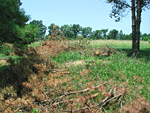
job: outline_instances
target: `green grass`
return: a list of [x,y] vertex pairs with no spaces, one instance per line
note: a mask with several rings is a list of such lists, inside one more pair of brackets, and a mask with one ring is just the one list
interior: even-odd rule
[[[97,57],[90,55],[84,56],[84,57],[79,54],[80,53],[74,52],[68,52],[60,54],[57,58],[54,59],[57,63],[62,64],[65,62],[72,61],[72,62],[80,60],[90,61],[94,61],[94,63],[88,67],[89,70],[92,70],[91,74],[90,74],[85,78],[82,76],[80,76],[80,72],[84,69],[88,69],[85,65],[73,66],[70,67],[69,70],[74,77],[76,78],[77,82],[83,85],[91,81],[91,80],[96,81],[96,83],[100,82],[101,81],[108,81],[112,79],[113,79],[114,83],[119,85],[122,81],[122,83],[128,81],[129,83],[129,88],[131,89],[137,94],[139,93],[150,101],[150,75],[150,61],[146,58],[150,57],[150,53],[149,55],[146,55],[146,51],[149,50],[150,46],[150,44],[146,42],[142,41],[141,44],[141,49],[142,49],[140,57],[136,59],[134,59],[128,56],[128,51],[123,51],[127,49],[131,50],[131,42],[129,41],[94,41],[96,42],[92,42],[92,44],[93,48],[97,48],[101,46],[103,46],[107,44],[111,47],[122,50],[117,54],[113,54],[108,57]],[[138,79],[136,80],[135,81],[134,77],[138,76]],[[113,73],[112,75],[111,71],[108,68],[109,66]],[[102,65],[104,62],[107,66]],[[142,86],[142,88],[140,89],[138,88]]]
[[[87,88],[87,83],[93,82],[92,86],[93,85],[98,85],[103,82],[107,82],[106,86],[108,91],[116,84],[118,85],[116,86],[123,86],[125,82],[129,82],[128,88],[131,90],[129,94],[126,98],[125,103],[129,102],[129,100],[134,98],[134,93],[137,95],[144,96],[149,102],[150,100],[150,58],[149,60],[150,54],[150,45],[149,43],[145,41],[141,41],[141,47],[140,55],[139,57],[134,59],[128,56],[129,52],[131,52],[131,47],[132,43],[131,41],[105,40],[98,40],[94,41],[91,41],[91,44],[92,48],[87,48],[84,50],[79,50],[81,51],[85,51],[88,53],[84,56],[83,56],[78,52],[80,51],[73,51],[65,52],[61,54],[57,55],[59,56],[50,60],[57,62],[55,63],[60,65],[57,66],[62,66],[63,69],[64,64],[68,62],[73,64],[73,62],[83,60],[81,61],[85,61],[85,64],[79,65],[72,65],[68,67],[66,67],[69,71],[71,76],[67,76],[69,77],[73,77],[74,79],[70,81],[73,87],[71,87],[77,91]],[[92,49],[101,47],[102,46],[106,46],[106,44],[120,52],[117,53],[119,54],[112,54],[108,57],[97,56],[93,56]],[[95,94],[98,92],[98,96],[93,100],[98,103],[99,99],[103,99],[102,93],[97,90],[95,90],[91,92],[91,94]],[[12,57],[17,62],[20,58],[21,57],[5,55],[4,52],[0,54],[0,58],[5,57],[9,58]],[[90,70],[92,71],[85,76],[84,76],[79,73],[83,70]],[[9,67],[5,66],[1,66],[0,69],[0,73],[1,73]],[[37,47],[40,42],[36,42],[27,46],[32,46]],[[113,110],[109,109],[106,108],[107,112],[114,112]],[[117,108],[119,104],[117,105],[114,105],[116,110],[120,108]],[[64,86],[67,86],[67,83],[65,83]],[[89,61],[93,61],[90,64]],[[82,86],[82,88],[80,87],[78,86]],[[134,78],[137,77],[137,79]]]
[[53,60],[59,63],[64,63],[65,62],[72,61],[81,60],[81,57],[79,53],[75,52],[67,52],[60,54],[57,58],[53,59]]
[[[96,48],[100,47],[101,46],[106,46],[106,44],[109,45],[109,46],[114,48],[115,49],[131,49],[132,47],[132,40],[93,40],[92,42],[91,40],[91,45]],[[150,47],[150,45],[148,41],[140,41],[140,49],[142,50],[149,49]]]

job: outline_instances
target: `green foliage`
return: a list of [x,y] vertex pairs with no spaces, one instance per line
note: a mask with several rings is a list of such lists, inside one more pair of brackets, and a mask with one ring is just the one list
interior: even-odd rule
[[141,34],[141,39],[145,41],[149,41],[150,39],[150,34],[144,33],[145,34]]
[[25,23],[29,20],[29,16],[26,16],[24,10],[22,9],[20,9],[21,4],[20,0],[1,0],[0,3],[0,8],[4,10],[1,10],[0,12],[1,16],[0,21],[0,32],[1,30],[0,36],[0,40],[3,42],[15,43],[13,44],[18,47],[22,47],[26,45],[26,44],[30,44],[30,43],[35,41],[37,37],[38,38],[42,38],[45,34],[46,30],[46,28],[42,23],[42,21],[37,21],[35,20],[31,22],[29,23],[31,24],[27,24]]
[[132,33],[128,34],[123,34],[123,32],[121,30],[118,34],[118,39],[121,40],[132,40]]
[[59,35],[59,26],[54,24],[53,22],[49,27],[48,25],[48,29],[49,35],[52,35],[54,30],[55,32],[56,30],[56,35]]
[[63,37],[64,36],[68,38],[72,38],[73,36],[73,32],[71,30],[71,25],[63,25],[63,27],[62,25],[60,29],[63,33]]
[[116,22],[120,21],[121,17],[125,15],[122,15],[127,11],[125,10],[129,7],[129,3],[128,5],[127,1],[123,0],[105,0],[108,2],[106,3],[110,3],[114,6],[112,6],[112,10],[110,16],[111,18],[114,17]]
[[25,33],[24,39],[26,40],[27,44],[29,44],[37,40],[38,40],[39,36],[38,38],[39,34],[38,34],[40,30],[40,29],[37,25],[31,24],[27,24],[24,29],[24,33]]
[[33,47],[37,47],[42,44],[42,41],[38,40],[40,41],[36,41],[32,43],[27,45],[28,47],[32,46]]
[[141,37],[142,39],[147,36],[150,35],[150,34],[144,33],[145,34],[141,34]]
[[4,42],[8,42],[13,43],[19,40],[20,40],[18,36],[18,30],[20,26],[22,28],[29,19],[29,16],[26,16],[24,10],[22,9],[20,9],[21,4],[20,0],[0,0],[0,9],[3,9],[1,10],[0,11],[0,16],[1,14],[0,23],[0,32],[1,30],[0,36],[0,40]]
[[94,39],[107,39],[109,37],[107,35],[108,29],[101,29],[103,30],[99,30],[93,31],[91,37]]
[[33,113],[39,113],[39,109],[33,109]]
[[[86,27],[82,28],[79,24],[69,25],[64,25],[60,27],[59,26],[54,24],[53,22],[48,28],[49,32],[48,36],[46,36],[46,39],[48,39],[48,37],[52,35],[52,33],[57,34],[55,35],[60,35],[69,39],[77,38],[77,37],[81,36],[85,38],[98,39],[107,39],[122,40],[131,40],[132,38],[132,34],[123,34],[122,29],[120,32],[117,30],[116,29],[110,30],[109,35],[108,33],[108,29],[106,29],[96,30],[92,32],[92,28],[88,27]],[[54,32],[55,30],[55,33]]]
[[150,36],[146,36],[142,38],[144,39],[142,40],[146,41],[150,40]]
[[3,45],[5,44],[1,45],[0,53],[6,55],[6,56],[11,55],[9,54],[13,52],[12,48],[11,48],[7,45]]
[[108,34],[108,39],[118,39],[118,30],[114,29],[112,30],[110,30]]
[[81,31],[83,32],[81,33],[84,38],[90,37],[92,33],[92,28],[88,27],[85,27],[84,29],[83,27]]
[[78,24],[73,24],[72,28],[71,26],[71,31],[73,32],[74,36],[74,38],[78,38],[77,37],[79,33],[82,29],[82,27]]
[[145,10],[145,8],[150,8],[149,5],[150,7],[150,1],[148,0],[131,0],[131,2],[124,0],[105,0],[108,2],[106,3],[111,3],[112,5],[112,10],[110,16],[111,18],[114,17],[116,22],[120,21],[121,17],[123,17],[128,8],[130,9],[132,13],[131,18],[132,16],[132,37],[133,43],[132,48],[132,52],[131,56],[134,57],[138,56],[138,55],[140,48],[140,42],[139,42],[141,37],[140,36],[140,32],[141,16],[142,10]]
[[102,34],[101,30],[95,30],[97,31],[93,31],[92,34],[92,38],[95,39],[102,39]]
[[37,33],[36,34],[36,38],[40,39],[44,39],[43,38],[45,35],[47,28],[44,24],[43,26],[43,21],[41,20],[32,20],[34,21],[30,22],[30,26],[31,25],[35,26],[35,30],[38,26],[39,29]]
[[54,24],[53,22],[48,28],[49,30],[49,35],[55,35],[53,34],[60,35],[61,35],[68,38],[77,38],[78,35],[82,29],[82,27],[78,24],[69,25],[65,25],[60,27],[59,26]]
[[38,32],[39,34],[40,29],[37,25],[31,24],[26,24],[24,28],[22,28],[18,27],[18,33],[17,31],[18,35],[18,36],[20,40],[14,43],[15,46],[18,47],[23,47],[28,44],[32,44],[31,43],[36,41],[40,38],[36,38],[38,37]]

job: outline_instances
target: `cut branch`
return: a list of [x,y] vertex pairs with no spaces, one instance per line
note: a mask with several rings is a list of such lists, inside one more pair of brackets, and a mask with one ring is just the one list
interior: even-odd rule
[[114,52],[116,54],[118,53],[113,49],[111,48],[106,44],[106,45],[110,51]]
[[[57,100],[69,95],[73,94],[82,93],[86,92],[90,90],[90,88],[86,88],[86,89],[79,91],[69,92],[61,96],[54,99],[55,100]],[[107,83],[105,82],[103,83],[92,88],[92,89],[96,89],[100,87],[105,84]]]
[[109,66],[103,63],[103,65],[107,67],[111,72],[114,77],[116,75],[114,74]]

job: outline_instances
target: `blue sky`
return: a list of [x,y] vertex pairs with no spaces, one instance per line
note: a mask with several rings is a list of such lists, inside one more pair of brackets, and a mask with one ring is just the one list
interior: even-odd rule
[[[22,4],[21,8],[25,8],[24,9],[27,15],[30,15],[31,18],[30,21],[35,20],[42,20],[44,25],[46,25],[48,27],[51,23],[55,23],[57,25],[61,26],[65,24],[71,25],[72,24],[79,24],[83,27],[91,27],[93,31],[96,30],[106,29],[113,30],[111,29],[123,30],[123,33],[129,34],[132,31],[131,26],[131,13],[128,9],[127,16],[123,17],[120,22],[115,22],[114,19],[109,17],[111,10],[112,5],[105,2],[107,0],[21,0]],[[142,13],[141,32],[144,33],[150,33],[150,10],[147,10]]]

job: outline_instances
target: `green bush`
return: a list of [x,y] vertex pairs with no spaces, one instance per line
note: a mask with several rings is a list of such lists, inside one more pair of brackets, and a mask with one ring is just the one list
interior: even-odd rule
[[142,39],[145,41],[146,41],[150,40],[150,36],[146,36]]
[[31,43],[36,41],[37,39],[36,38],[40,29],[38,29],[40,28],[34,25],[26,24],[24,28],[18,27],[17,28],[17,34],[18,40],[15,41],[14,44],[15,47],[20,47],[18,48],[22,47],[21,48],[27,45],[27,44],[31,44]]
[[9,54],[13,52],[13,49],[8,45],[10,44],[2,44],[0,47],[0,53],[6,55],[6,56],[11,55]]

